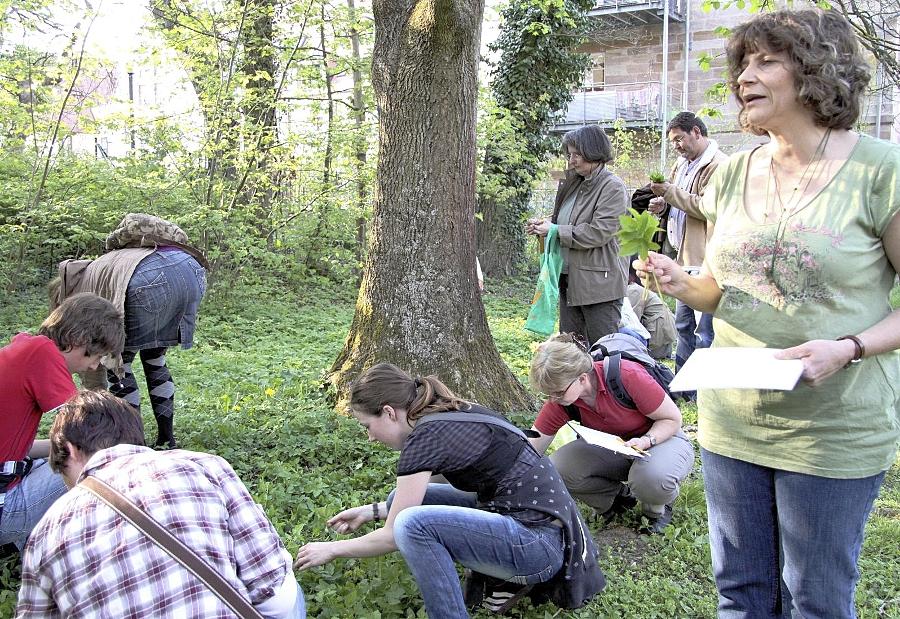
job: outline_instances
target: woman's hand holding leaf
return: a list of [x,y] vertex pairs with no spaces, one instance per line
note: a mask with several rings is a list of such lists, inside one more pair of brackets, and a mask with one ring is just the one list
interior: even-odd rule
[[[656,233],[660,231],[658,219],[651,213],[647,211],[639,213],[633,208],[629,208],[629,214],[624,214],[619,217],[620,228],[617,234],[619,242],[619,253],[623,256],[631,256],[637,254],[641,260],[646,261],[651,250],[657,250],[661,248],[653,239]],[[645,289],[642,299],[646,300],[649,287],[645,281],[644,285]],[[658,284],[654,288],[659,289]]]
[[649,251],[648,258],[635,260],[633,265],[638,276],[642,281],[643,285],[658,292],[679,298],[687,288],[690,276],[672,259],[665,255]]

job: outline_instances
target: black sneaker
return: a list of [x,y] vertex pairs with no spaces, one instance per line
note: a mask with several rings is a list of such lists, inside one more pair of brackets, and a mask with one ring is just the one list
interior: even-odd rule
[[463,591],[464,603],[469,610],[475,610],[479,608],[484,608],[496,614],[503,614],[514,607],[532,589],[534,585],[524,585],[502,580],[466,569],[463,578]]
[[671,523],[673,515],[673,508],[671,504],[664,506],[664,511],[660,516],[653,518],[647,518],[648,524],[639,528],[638,532],[641,534],[650,535],[661,534],[667,525]]
[[468,609],[473,610],[480,606],[484,598],[486,580],[486,576],[467,568],[464,572],[462,584],[464,603]]
[[496,614],[503,614],[511,609],[524,597],[531,591],[534,585],[524,585],[507,581],[504,581],[499,584],[485,591],[485,596],[481,604],[482,607]]
[[620,490],[616,496],[611,507],[607,510],[599,515],[605,525],[610,523],[615,517],[632,509],[637,505],[638,501],[631,493],[630,488],[623,483]]
[[18,548],[12,543],[8,543],[0,546],[0,560],[20,554]]

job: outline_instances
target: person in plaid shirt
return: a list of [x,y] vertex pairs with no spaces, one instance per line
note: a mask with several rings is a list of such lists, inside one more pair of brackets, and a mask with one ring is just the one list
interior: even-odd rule
[[94,495],[76,484],[91,475],[122,493],[213,567],[265,617],[290,618],[305,617],[304,598],[291,569],[291,558],[276,531],[229,464],[218,456],[181,450],[157,452],[144,446],[143,423],[130,405],[108,393],[83,391],[61,408],[50,431],[50,464],[72,489],[53,505],[36,527],[24,551],[17,617],[178,617],[207,619],[233,617],[232,611],[195,576]]

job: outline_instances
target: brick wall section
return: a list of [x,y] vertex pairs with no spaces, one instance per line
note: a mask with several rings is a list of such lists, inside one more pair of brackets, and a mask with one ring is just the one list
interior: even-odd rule
[[[661,23],[625,28],[618,27],[611,34],[602,22],[597,27],[598,32],[582,50],[589,52],[603,52],[605,56],[605,75],[608,86],[640,81],[658,81],[661,77],[663,54]],[[720,25],[736,24],[746,17],[747,13],[734,9],[722,10],[703,13],[700,2],[695,0],[691,8],[690,49],[688,53],[689,72],[688,91],[688,109],[698,109],[706,104],[705,91],[721,79],[722,57],[709,72],[702,71],[697,63],[701,53],[706,52],[718,57],[724,53],[724,41],[713,31]],[[683,78],[685,51],[685,23],[670,20],[668,60],[670,89],[680,93],[683,88]],[[717,123],[730,129],[736,127],[735,117],[736,109],[732,103],[721,108],[725,118]],[[681,100],[674,102],[674,109],[681,110]]]
[[[737,107],[731,98],[725,104],[717,105],[708,101],[706,97],[707,90],[724,79],[724,40],[714,30],[720,26],[733,27],[749,18],[749,13],[738,9],[716,10],[705,13],[702,9],[702,0],[693,0],[691,7],[690,39],[688,56],[689,72],[687,110],[696,111],[705,106],[717,107],[722,117],[705,120],[713,137],[725,153],[730,154],[764,142],[768,139],[741,132],[737,123]],[[661,22],[633,27],[624,27],[608,18],[606,22],[598,18],[595,33],[582,49],[586,52],[602,52],[605,56],[605,78],[608,88],[635,82],[661,81],[663,55]],[[669,20],[669,77],[670,89],[680,93],[683,87],[685,44],[685,23]],[[611,164],[611,169],[622,176],[628,186],[634,189],[647,182],[642,163],[634,160],[629,166]],[[900,117],[896,118],[890,102],[887,98],[884,102],[881,138],[900,140]],[[647,172],[658,167],[659,150],[657,146],[654,153],[646,153],[643,158]],[[702,71],[697,61],[704,52],[714,57],[710,71]],[[875,101],[865,109],[870,123],[865,131],[871,135],[874,131]],[[669,117],[682,110],[680,95],[677,100],[669,103]],[[669,162],[675,161],[670,149]]]
[[[733,27],[749,18],[749,12],[735,8],[703,12],[701,0],[692,0],[691,5],[688,62],[688,110],[695,111],[705,106],[717,107],[722,117],[709,120],[710,131],[720,135],[719,142],[736,146],[752,141],[750,136],[741,136],[737,121],[737,106],[730,100],[722,106],[709,102],[706,97],[707,90],[724,79],[724,40],[714,30],[720,26]],[[596,34],[582,49],[587,52],[603,52],[605,56],[605,78],[608,86],[638,82],[657,81],[661,80],[663,48],[661,40],[663,27],[661,22],[633,27],[623,27],[620,23],[612,25],[610,18],[597,18]],[[675,101],[669,101],[669,117],[682,109],[680,95],[684,85],[685,23],[669,19],[669,90],[678,94]],[[885,99],[883,112],[882,137],[889,139],[895,114],[889,101]],[[711,69],[705,72],[698,66],[698,59],[705,52],[715,57]],[[873,101],[867,108],[868,134],[874,131],[875,105]]]

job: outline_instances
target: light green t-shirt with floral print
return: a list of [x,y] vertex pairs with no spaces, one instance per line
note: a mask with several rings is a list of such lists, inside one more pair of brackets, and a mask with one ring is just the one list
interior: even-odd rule
[[[777,221],[759,224],[749,218],[742,197],[750,152],[738,153],[716,171],[701,207],[715,226],[706,254],[706,266],[722,290],[722,297],[714,316],[714,346],[787,348],[814,339],[833,339],[846,334],[857,334],[890,314],[889,296],[896,274],[886,256],[881,238],[890,221],[900,210],[900,147],[862,135],[848,160],[820,194],[798,209],[779,226]],[[699,395],[699,442],[705,449],[718,454],[778,469],[836,478],[864,478],[888,469],[895,459],[900,429],[900,354],[896,351],[865,359],[829,377],[824,384],[813,388],[801,382],[793,391],[747,390],[702,390]]]

